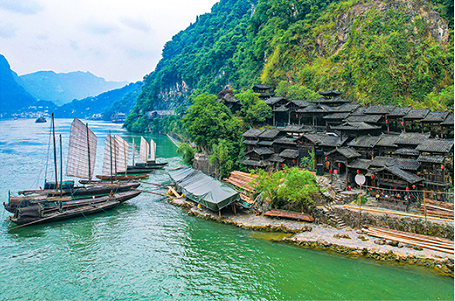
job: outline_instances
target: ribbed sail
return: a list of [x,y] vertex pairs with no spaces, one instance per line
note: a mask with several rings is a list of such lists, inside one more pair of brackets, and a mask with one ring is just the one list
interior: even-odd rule
[[152,138],[150,141],[150,159],[151,161],[155,161],[156,159],[156,144]]
[[143,161],[147,161],[149,154],[149,145],[147,141],[142,137],[141,136],[140,151],[140,160]]
[[69,150],[68,151],[67,175],[87,179],[91,179],[93,175],[95,166],[96,155],[97,137],[88,127],[77,118],[74,118],[71,126]]
[[103,167],[102,174],[105,175],[112,175],[116,173],[116,163],[117,153],[116,140],[109,133],[106,138],[105,145],[104,154]]
[[129,151],[129,146],[127,142],[122,138],[120,136],[116,136],[116,138],[115,138],[118,150],[117,155],[117,172],[120,173],[126,172],[127,168]]

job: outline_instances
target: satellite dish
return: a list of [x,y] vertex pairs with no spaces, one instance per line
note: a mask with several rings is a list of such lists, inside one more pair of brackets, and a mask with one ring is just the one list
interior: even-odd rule
[[366,181],[366,180],[365,176],[361,174],[357,174],[355,177],[355,180],[356,184],[360,185],[364,185]]

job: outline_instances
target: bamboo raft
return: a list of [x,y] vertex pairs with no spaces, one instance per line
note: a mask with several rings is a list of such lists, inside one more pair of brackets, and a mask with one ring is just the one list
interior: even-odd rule
[[290,219],[308,222],[312,222],[315,220],[312,216],[305,214],[295,212],[291,212],[282,210],[275,209],[273,210],[267,211],[264,215],[264,216],[275,217],[285,218]]
[[368,227],[367,229],[363,229],[367,234],[376,237],[390,240],[394,240],[400,242],[420,247],[434,250],[442,252],[454,254],[454,242],[446,239],[424,235],[417,234],[382,228],[374,227]]

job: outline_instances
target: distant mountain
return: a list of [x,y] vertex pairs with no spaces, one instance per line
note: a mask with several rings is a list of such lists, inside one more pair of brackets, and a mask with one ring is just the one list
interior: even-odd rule
[[29,112],[34,112],[47,110],[51,110],[56,106],[51,103],[38,101],[21,86],[15,81],[13,76],[14,72],[12,71],[8,62],[4,56],[0,54],[0,117],[9,117],[13,114],[20,114],[26,111]]
[[79,100],[74,100],[57,108],[55,112],[56,117],[61,118],[71,118],[75,117],[82,118],[92,118],[97,117],[101,118],[101,115],[112,107],[114,103],[120,100],[129,94],[134,92],[137,94],[141,90],[142,82],[138,81],[139,82],[128,84],[122,88],[109,91],[94,97],[89,97]]
[[107,91],[120,88],[129,83],[123,82],[106,81],[104,78],[98,77],[89,72],[83,72],[79,71],[67,73],[56,73],[52,71],[40,71],[33,73],[19,76],[15,78],[18,83],[25,88],[25,90],[39,100],[44,100],[51,101],[58,105],[61,105],[69,102],[75,99],[81,99],[92,96],[95,96]]

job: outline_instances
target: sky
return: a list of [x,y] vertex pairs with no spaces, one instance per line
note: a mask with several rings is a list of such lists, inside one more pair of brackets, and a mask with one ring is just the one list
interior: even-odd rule
[[211,8],[218,0],[0,0],[0,53],[6,57],[13,71],[21,75],[44,70],[51,70],[57,73],[65,73],[75,71],[88,71],[107,80],[134,82],[140,80],[154,69],[160,59],[164,44],[181,30],[183,30],[196,20],[196,16],[209,12]]

